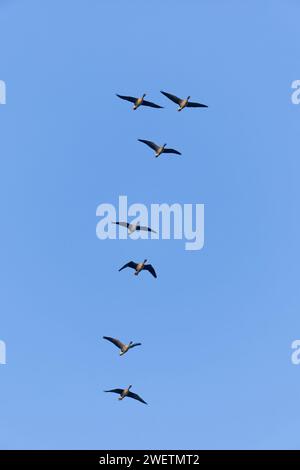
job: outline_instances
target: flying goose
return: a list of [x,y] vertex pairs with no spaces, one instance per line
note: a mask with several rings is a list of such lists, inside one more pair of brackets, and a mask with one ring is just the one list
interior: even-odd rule
[[128,388],[124,389],[120,389],[120,388],[109,390],[105,390],[104,392],[108,393],[110,392],[119,394],[118,400],[122,400],[126,397],[129,397],[139,401],[145,404],[147,404],[140,396],[132,392],[130,392],[130,390],[132,387],[132,385],[129,385]]
[[141,96],[143,97],[136,97],[126,96],[117,94],[115,95],[124,100],[130,101],[130,102],[134,103],[133,110],[135,110],[141,105],[150,107],[155,108],[164,108],[152,102],[146,100],[143,98],[147,95],[145,93]]
[[129,344],[125,344],[123,343],[119,340],[115,338],[104,336],[103,337],[103,338],[109,341],[119,348],[120,350],[120,356],[124,355],[130,349],[141,345],[141,343],[133,343],[131,340]]
[[156,158],[160,156],[163,153],[169,153],[179,155],[181,155],[182,154],[178,151],[171,148],[166,148],[167,143],[161,146],[155,144],[154,142],[142,139],[138,139],[138,141],[143,143],[147,145],[155,151],[155,156]]
[[189,95],[186,99],[177,98],[179,97],[163,91],[161,91],[161,93],[172,101],[179,105],[178,111],[182,111],[185,107],[197,107],[206,108],[209,106],[199,103],[195,102],[191,102],[189,101],[190,97]]
[[119,271],[120,271],[128,267],[131,268],[133,268],[135,270],[134,274],[137,275],[143,270],[147,270],[148,271],[156,278],[157,278],[156,272],[151,264],[144,264],[148,261],[147,260],[146,258],[144,261],[140,263],[136,263],[132,261],[129,262],[119,269]]
[[141,226],[139,222],[135,223],[137,224],[133,224],[126,222],[120,222],[116,221],[118,222],[113,222],[113,223],[127,228],[130,234],[136,231],[146,231],[156,233],[154,230],[149,227],[145,226]]

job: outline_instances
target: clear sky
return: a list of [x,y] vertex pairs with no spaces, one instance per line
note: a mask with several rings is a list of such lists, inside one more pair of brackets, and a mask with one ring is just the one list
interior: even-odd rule
[[[298,0],[165,0],[137,1],[95,0],[0,0],[0,78],[7,84],[7,104],[0,106],[0,170],[1,254],[0,338],[7,344],[7,365],[0,367],[0,448],[5,449],[133,449],[300,448],[299,425],[300,366],[291,365],[291,341],[300,338],[299,254],[299,171],[299,136],[300,106],[291,104],[291,82],[299,78],[299,24],[300,6]],[[96,206],[103,202],[116,203],[119,195],[127,195],[130,203],[205,203],[205,245],[202,251],[186,252],[182,241],[100,241],[96,236]],[[132,112],[131,105],[116,98],[114,93],[140,95],[145,91],[152,100],[167,107],[161,111],[145,108]],[[177,114],[175,105],[162,96],[160,89],[209,104],[209,109],[190,109]],[[182,151],[183,157],[163,156],[157,160],[136,138],[165,142]],[[126,261],[148,258],[157,270],[158,280],[145,273],[135,279],[130,271],[117,272]],[[116,395],[103,393],[104,389],[130,385],[149,403],[149,407],[130,399],[119,402]],[[117,349],[100,338],[105,335],[144,343],[120,359]]]

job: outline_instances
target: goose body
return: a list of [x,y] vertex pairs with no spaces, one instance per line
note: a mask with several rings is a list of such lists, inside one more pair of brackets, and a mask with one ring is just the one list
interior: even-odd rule
[[117,94],[115,95],[121,99],[128,101],[134,104],[133,106],[133,110],[135,110],[141,106],[141,105],[154,108],[161,108],[163,107],[152,102],[148,101],[144,99],[146,95],[145,93],[140,97],[136,97],[121,95]]
[[145,144],[155,151],[155,156],[156,158],[160,156],[162,153],[166,153],[180,155],[182,154],[178,151],[174,149],[165,147],[167,144],[160,146],[151,141],[142,139],[138,139],[138,141],[143,143]]
[[131,340],[129,344],[125,344],[121,342],[121,341],[115,338],[104,336],[103,335],[103,339],[105,339],[109,341],[120,349],[120,356],[124,355],[127,352],[131,349],[137,346],[139,346],[142,344],[140,343],[133,343]]
[[105,390],[106,393],[116,393],[120,395],[118,398],[118,400],[122,401],[125,397],[129,397],[139,401],[145,404],[147,404],[140,396],[130,391],[130,390],[132,387],[132,385],[130,385],[126,388],[124,389],[116,388],[118,389]]
[[144,261],[140,263],[136,263],[132,261],[131,261],[127,263],[118,270],[120,271],[126,268],[131,268],[135,270],[134,274],[137,275],[143,270],[149,271],[152,275],[153,277],[157,278],[156,272],[151,264],[146,264],[147,260],[146,258]]
[[208,106],[204,104],[188,101],[190,100],[190,96],[189,95],[186,99],[182,99],[178,97],[175,95],[162,91],[161,92],[162,94],[172,101],[179,105],[178,111],[182,111],[185,107],[190,107],[197,108],[195,107],[202,108],[207,108]]
[[135,273],[133,274],[138,275],[144,268],[146,260],[145,261],[137,264],[135,269]]
[[142,105],[144,100],[145,94],[143,94],[143,96],[139,98],[137,98],[134,104],[133,109],[134,110],[135,110],[141,105]]

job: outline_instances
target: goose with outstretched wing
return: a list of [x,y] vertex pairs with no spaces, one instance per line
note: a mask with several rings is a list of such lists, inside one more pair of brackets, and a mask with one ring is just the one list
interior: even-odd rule
[[208,106],[204,104],[188,101],[190,100],[190,96],[189,95],[186,99],[182,99],[172,94],[162,91],[161,92],[162,94],[175,103],[179,105],[178,111],[182,111],[185,107],[202,108],[207,108]]
[[122,400],[126,397],[129,397],[139,401],[145,404],[147,404],[139,395],[130,391],[130,390],[132,387],[132,385],[129,385],[128,388],[124,389],[119,388],[103,391],[106,393],[115,393],[120,395],[118,398],[118,400]]
[[132,341],[131,341],[127,344],[122,343],[119,339],[111,337],[105,336],[103,336],[103,339],[105,339],[113,344],[120,349],[120,356],[124,355],[127,352],[131,349],[137,346],[139,346],[142,344],[140,343],[135,343]]
[[138,222],[135,224],[130,223],[121,221],[116,221],[118,222],[112,222],[115,224],[127,228],[129,233],[132,233],[136,231],[146,231],[156,233],[156,231],[155,231],[149,227],[145,226],[141,226],[139,222]]
[[142,139],[138,139],[138,141],[143,143],[145,144],[155,151],[155,156],[156,158],[160,156],[163,153],[167,153],[172,154],[181,155],[181,153],[175,149],[169,148],[166,147],[167,144],[162,144],[164,145],[160,146],[151,141]]
[[141,106],[145,106],[155,108],[163,108],[163,107],[152,102],[148,101],[144,99],[146,95],[145,93],[140,97],[136,97],[121,95],[117,94],[115,95],[121,99],[134,103],[133,110],[135,110],[139,107]]
[[118,270],[121,271],[126,268],[131,268],[135,270],[134,274],[137,275],[142,271],[145,270],[151,273],[153,277],[157,278],[157,275],[152,265],[150,264],[146,264],[147,260],[146,258],[144,261],[140,263],[136,263],[132,261],[131,261],[127,263]]

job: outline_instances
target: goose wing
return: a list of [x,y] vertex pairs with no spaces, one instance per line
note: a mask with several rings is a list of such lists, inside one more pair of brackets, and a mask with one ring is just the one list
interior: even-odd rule
[[140,139],[137,140],[145,144],[155,151],[157,151],[160,147],[153,142],[148,140]]
[[164,151],[164,153],[168,153],[180,155],[182,154],[178,151],[174,149],[170,148],[165,148]]
[[137,226],[136,230],[145,231],[156,233],[157,233],[157,232],[150,228],[151,227],[141,226]]
[[163,107],[152,102],[145,100],[143,100],[142,105],[154,108],[163,108]]
[[146,270],[150,272],[156,279],[157,277],[157,275],[152,265],[150,264],[148,264],[144,266],[144,270]]
[[187,107],[195,107],[193,108],[200,107],[205,108],[209,107],[207,105],[195,102],[188,102],[187,105]]
[[103,338],[109,341],[119,348],[120,349],[122,349],[124,346],[124,344],[119,340],[115,338],[104,336],[103,337]]
[[131,348],[135,348],[134,347],[142,345],[142,343],[133,343],[131,346]]
[[133,103],[135,103],[137,99],[136,97],[128,96],[127,96],[116,94],[116,96],[124,100],[129,101]]
[[131,268],[136,269],[137,265],[137,264],[132,261],[129,262],[124,265],[124,266],[119,269],[119,271],[120,271],[128,267]]
[[124,222],[112,222],[115,224],[128,228],[129,224],[130,223]]
[[182,100],[178,97],[172,94],[162,91],[161,92],[161,93],[172,101],[179,105],[181,104]]
[[147,404],[139,395],[129,391],[127,395],[129,397],[139,401],[145,404]]
[[124,389],[116,388],[118,389],[105,390],[104,392],[108,393],[110,392],[114,393],[121,394],[123,393]]

